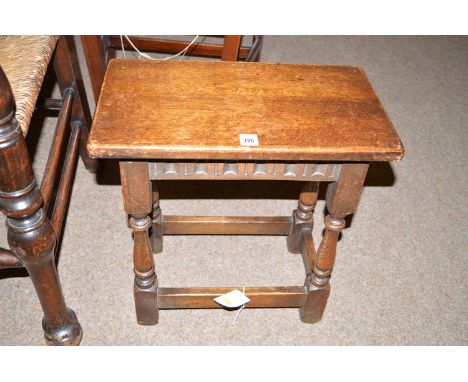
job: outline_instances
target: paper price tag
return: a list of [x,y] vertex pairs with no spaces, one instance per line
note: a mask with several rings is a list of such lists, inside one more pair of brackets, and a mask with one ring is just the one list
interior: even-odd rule
[[214,299],[217,303],[225,307],[230,308],[237,308],[242,306],[250,302],[250,299],[243,293],[238,290],[233,290],[230,292],[222,295],[215,298]]
[[258,137],[256,134],[240,134],[240,145],[243,146],[259,146],[259,142]]

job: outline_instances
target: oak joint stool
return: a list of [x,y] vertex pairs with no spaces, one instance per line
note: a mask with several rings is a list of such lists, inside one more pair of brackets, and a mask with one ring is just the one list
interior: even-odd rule
[[[245,288],[245,294],[252,300],[245,308],[269,308],[278,307],[299,308],[302,322],[315,323],[322,318],[330,289],[329,281],[335,259],[338,236],[345,226],[345,216],[355,213],[370,162],[400,160],[403,155],[403,148],[399,138],[363,71],[357,67],[251,63],[119,60],[111,61],[107,70],[88,145],[91,156],[98,158],[115,158],[119,159],[125,211],[130,215],[129,224],[134,233],[135,300],[138,324],[150,325],[158,323],[158,309],[205,308],[220,308],[212,299],[235,288],[166,288],[158,285],[152,253],[162,252],[163,235],[286,235],[288,251],[302,255],[306,273],[305,283],[301,286]],[[195,180],[279,180],[304,182],[297,208],[289,217],[165,216],[161,213],[158,191],[151,183],[162,179]],[[327,182],[325,230],[322,242],[316,251],[312,236],[314,208],[320,182]]]

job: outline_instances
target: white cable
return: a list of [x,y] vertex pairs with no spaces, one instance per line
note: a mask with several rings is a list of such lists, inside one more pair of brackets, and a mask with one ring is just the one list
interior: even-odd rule
[[173,58],[174,58],[181,55],[181,54],[185,55],[185,54],[188,50],[196,41],[198,39],[199,35],[196,35],[194,39],[188,44],[186,48],[185,48],[181,51],[175,55],[169,57],[163,58],[163,60],[167,60]]
[[120,35],[121,46],[123,54],[123,57],[126,58],[125,48],[124,47],[123,41],[123,37],[124,36]]
[[150,59],[154,59],[153,58],[147,54],[140,51],[139,51],[127,35],[124,35],[124,36],[129,43],[133,48],[139,55],[140,56],[152,60]]
[[[159,61],[164,60],[168,60],[185,54],[191,46],[195,43],[199,36],[200,35],[196,35],[195,37],[183,50],[172,56],[166,57],[161,59],[157,59],[152,57],[145,53],[140,51],[134,44],[127,35],[123,35],[135,51],[138,53],[139,57],[141,57],[152,60]],[[125,54],[123,40],[122,36],[121,34],[121,39],[122,49],[124,53],[125,58]]]
[[[185,54],[187,53],[188,49],[188,48],[190,45],[188,47],[187,46],[185,50],[184,48],[185,51],[182,55],[180,59],[181,59],[181,60],[185,58]],[[200,40],[200,44],[204,42],[205,37],[202,37],[201,42]]]

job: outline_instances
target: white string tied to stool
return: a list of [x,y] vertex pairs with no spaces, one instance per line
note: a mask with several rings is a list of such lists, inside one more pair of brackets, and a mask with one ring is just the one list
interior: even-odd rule
[[[234,326],[235,323],[242,310],[244,309],[245,305],[244,303],[237,311],[233,321],[231,325]],[[242,291],[242,292],[245,296],[245,286],[243,286]]]

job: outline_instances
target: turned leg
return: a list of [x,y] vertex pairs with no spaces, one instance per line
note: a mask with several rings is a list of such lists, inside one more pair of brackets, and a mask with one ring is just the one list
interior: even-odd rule
[[153,200],[152,223],[152,229],[151,238],[152,250],[153,254],[161,253],[163,249],[163,242],[162,219],[162,215],[159,203],[159,193],[157,189],[155,184],[153,183]]
[[313,215],[318,193],[318,182],[307,182],[304,187],[300,195],[297,209],[293,210],[292,219],[293,219],[290,232],[287,238],[287,244],[289,252],[294,253],[301,253],[301,242],[303,239],[303,230],[312,230],[313,226]]
[[358,204],[368,167],[367,163],[351,163],[349,164],[343,164],[339,179],[328,186],[326,198],[327,208],[329,212],[325,220],[325,231],[323,239],[313,261],[312,272],[306,277],[305,284],[309,293],[304,307],[300,308],[300,317],[303,322],[310,323],[314,323],[320,321],[323,315],[330,291],[330,285],[329,280],[333,268],[336,255],[336,250],[338,238],[340,233],[345,227],[344,217],[355,212]]
[[134,295],[137,319],[137,322],[142,325],[153,325],[158,323],[157,291],[158,285],[155,270],[149,233],[152,222],[150,215],[152,211],[152,200],[151,183],[149,179],[148,166],[147,162],[120,162],[120,169],[125,210],[130,216],[129,224],[134,234],[134,271],[135,275],[134,286]]
[[2,70],[0,68],[0,208],[7,217],[8,240],[11,250],[26,268],[32,281],[41,304],[44,315],[42,323],[47,345],[76,345],[80,343],[82,336],[82,331],[74,312],[66,306],[55,265],[54,252],[56,241],[56,236],[42,206],[43,200],[33,174],[24,138],[17,122],[14,117],[13,99],[10,87]]

